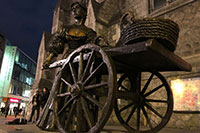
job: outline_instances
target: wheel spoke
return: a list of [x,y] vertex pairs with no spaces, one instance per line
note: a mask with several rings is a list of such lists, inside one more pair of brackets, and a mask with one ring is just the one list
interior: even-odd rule
[[76,132],[79,133],[81,132],[82,118],[81,113],[82,115],[81,109],[81,105],[80,100],[81,99],[77,100],[77,107],[76,111],[77,123]]
[[94,122],[90,112],[87,104],[84,98],[82,96],[81,98],[81,104],[85,115],[86,121],[87,119],[88,124],[90,127],[91,129],[94,124]]
[[145,85],[144,88],[143,88],[141,93],[144,94],[150,83],[154,75],[155,74],[151,74],[151,75]]
[[145,103],[145,106],[155,114],[161,118],[162,118],[164,117],[160,114],[154,109],[149,105]]
[[95,61],[94,59],[89,70],[89,73],[92,73],[94,67]]
[[[117,99],[115,102],[115,107],[114,107],[116,115],[121,124],[130,132],[157,132],[164,127],[167,123],[168,122],[173,111],[173,100],[172,93],[170,89],[170,87],[165,79],[162,75],[157,72],[150,72],[150,74],[146,75],[147,72],[141,72],[142,76],[144,75],[146,77],[145,81],[141,81],[143,80],[140,76],[140,70],[139,72],[131,73],[124,74],[119,78],[117,88]],[[119,99],[130,100],[132,101],[125,103],[123,106],[119,103],[123,102],[124,101],[118,102],[117,100]],[[161,93],[161,91],[166,93],[163,93],[162,98],[156,98],[156,95]],[[157,106],[161,106],[165,108],[164,112],[161,110],[157,108]],[[130,81],[130,86],[125,83],[129,81]],[[131,96],[131,91],[135,95]],[[128,89],[129,91],[126,90]]]
[[65,102],[65,104],[58,113],[58,115],[71,103],[73,99],[74,98],[70,98],[67,102],[66,104]]
[[72,85],[64,79],[62,77],[61,79],[62,81],[71,88],[72,88]]
[[94,49],[91,53],[91,54],[89,58],[86,66],[82,77],[81,80],[82,81],[83,81],[89,72],[90,69],[93,61],[94,61],[94,57],[95,53],[94,55]]
[[137,130],[141,129],[140,128],[140,106],[138,106],[137,109]]
[[135,103],[130,103],[132,104],[129,104],[120,109],[119,112],[121,112],[130,107]]
[[94,77],[95,75],[96,74],[100,71],[102,66],[103,66],[104,62],[103,62],[93,71],[83,83],[83,85],[84,85]]
[[75,84],[76,80],[77,82],[76,74],[73,64],[71,62],[69,63],[71,74],[72,72],[72,76]]
[[120,83],[120,87],[121,87],[126,91],[130,91],[128,89],[121,84]]
[[85,87],[85,90],[87,90],[99,88],[103,87],[108,85],[108,82],[104,82],[106,83],[102,83],[90,85]]
[[135,104],[131,111],[126,121],[127,124],[130,120],[133,114],[137,108],[137,106]]
[[164,84],[163,84],[159,86],[150,91],[144,95],[146,97],[150,95],[164,86]]
[[161,100],[149,99],[145,99],[146,102],[150,102],[163,103],[167,103],[167,101],[165,100]]
[[83,72],[83,54],[84,53],[80,52],[79,64],[78,73],[78,80],[82,80],[81,79]]
[[69,115],[68,113],[68,117],[65,127],[65,129],[69,127],[69,123],[70,124],[73,117],[75,113],[74,109],[75,110],[76,103],[75,105],[76,101],[75,99],[70,110]]
[[96,105],[100,108],[101,108],[102,110],[103,106],[100,102],[99,104],[99,101],[98,101],[91,96],[85,92],[82,93],[84,97]]
[[150,120],[144,107],[145,106],[142,106],[142,110],[145,117],[147,121],[147,122],[151,129],[153,129],[153,128],[152,124]]
[[71,92],[67,92],[65,93],[57,94],[57,97],[62,97],[71,95]]

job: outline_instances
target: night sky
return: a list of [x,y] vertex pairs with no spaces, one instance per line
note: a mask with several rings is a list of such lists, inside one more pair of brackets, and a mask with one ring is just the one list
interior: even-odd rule
[[28,55],[36,61],[37,61],[38,50],[43,32],[50,32],[51,30],[52,23],[53,17],[53,11],[56,6],[56,4],[58,0],[1,0],[0,5],[0,33],[2,34],[10,41],[12,45],[17,46],[22,50]]

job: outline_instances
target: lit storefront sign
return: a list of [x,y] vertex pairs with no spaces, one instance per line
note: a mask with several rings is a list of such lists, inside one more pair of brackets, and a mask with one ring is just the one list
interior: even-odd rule
[[9,98],[9,101],[12,103],[19,103],[19,99],[15,98]]
[[8,90],[10,85],[12,74],[14,62],[16,51],[17,48],[14,46],[6,46],[4,55],[1,69],[0,76],[0,97],[7,97],[8,95]]
[[200,111],[200,78],[191,78],[189,79],[181,79],[173,80],[171,81],[171,85],[173,93],[174,101],[174,110],[177,111]]

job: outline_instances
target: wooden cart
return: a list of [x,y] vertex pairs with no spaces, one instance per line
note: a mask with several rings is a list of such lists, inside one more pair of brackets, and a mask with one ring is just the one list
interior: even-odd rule
[[61,67],[58,71],[53,84],[48,105],[55,113],[56,124],[60,132],[89,132],[94,133],[102,131],[103,128],[110,117],[114,107],[116,117],[124,128],[126,128],[128,132],[157,132],[165,126],[169,120],[173,111],[173,97],[171,89],[166,80],[159,72],[172,71],[191,71],[191,65],[186,62],[172,52],[168,50],[155,40],[151,39],[146,41],[120,47],[110,48],[102,48],[93,44],[86,44],[73,51],[67,58],[54,63],[49,66],[52,68],[57,67]]

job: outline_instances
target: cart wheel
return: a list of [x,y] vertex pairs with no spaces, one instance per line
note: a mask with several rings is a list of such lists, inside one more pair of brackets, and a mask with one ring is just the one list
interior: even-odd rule
[[[67,60],[58,73],[57,78],[54,84],[59,84],[59,86],[56,93],[55,104],[57,126],[60,132],[90,132],[95,133],[101,131],[106,123],[112,111],[114,104],[116,92],[116,74],[110,58],[106,52],[100,47],[96,45],[90,44],[82,46],[72,52],[67,58]],[[105,74],[106,76],[101,76]]]
[[173,110],[173,97],[171,89],[167,82],[163,76],[157,72],[144,72],[142,73],[137,73],[130,75],[122,75],[118,81],[117,94],[117,99],[115,102],[115,107],[114,107],[116,115],[121,124],[130,132],[139,132],[150,133],[157,132],[163,128],[166,125],[170,118]]

